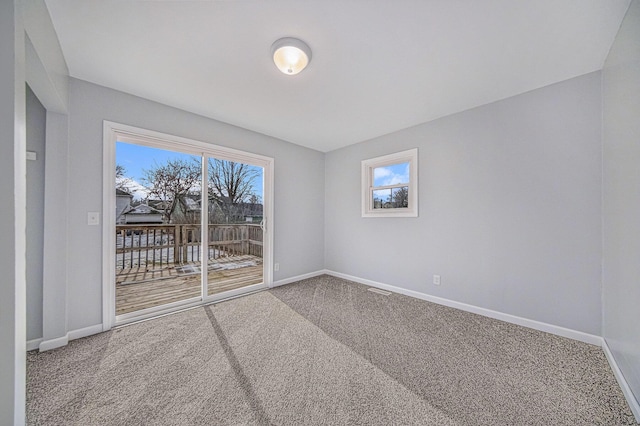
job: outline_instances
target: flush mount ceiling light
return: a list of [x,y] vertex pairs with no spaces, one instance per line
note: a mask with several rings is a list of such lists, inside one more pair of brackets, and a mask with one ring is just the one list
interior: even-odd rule
[[278,39],[273,44],[271,50],[274,63],[279,70],[285,74],[290,75],[295,75],[302,71],[309,63],[311,59],[311,51],[308,45],[301,40],[289,37]]

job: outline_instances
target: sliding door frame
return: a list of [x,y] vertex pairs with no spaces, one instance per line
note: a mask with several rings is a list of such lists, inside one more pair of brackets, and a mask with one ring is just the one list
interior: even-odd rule
[[[273,219],[274,159],[269,157],[182,137],[104,120],[103,125],[103,197],[102,288],[103,330],[106,331],[117,325],[144,319],[187,308],[233,297],[272,286],[273,280],[272,258],[273,254]],[[263,241],[263,283],[209,296],[205,278],[207,274],[206,262],[208,261],[207,251],[203,251],[201,274],[202,292],[200,297],[147,309],[143,312],[119,315],[116,323],[115,306],[115,220],[116,202],[115,189],[116,142],[119,141],[200,156],[204,158],[202,166],[202,179],[207,177],[208,157],[243,163],[263,168],[263,210],[264,218]],[[201,213],[201,225],[202,245],[208,248],[208,215]],[[206,205],[208,197],[203,197]]]

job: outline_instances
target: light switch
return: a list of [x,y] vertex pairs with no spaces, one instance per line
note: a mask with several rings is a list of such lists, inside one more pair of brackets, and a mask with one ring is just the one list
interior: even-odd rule
[[26,154],[26,159],[32,161],[38,160],[37,159],[37,153],[34,151],[27,151]]
[[100,219],[100,217],[99,212],[88,212],[88,221],[87,219],[88,225],[99,225]]

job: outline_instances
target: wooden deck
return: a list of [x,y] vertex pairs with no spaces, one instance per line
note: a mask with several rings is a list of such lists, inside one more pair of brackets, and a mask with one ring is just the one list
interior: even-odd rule
[[[187,264],[154,269],[150,268],[130,268],[118,271],[116,278],[116,315],[121,315],[139,310],[201,296],[200,264]],[[220,259],[209,264],[208,279],[208,293],[211,295],[263,282],[263,267],[261,258],[249,255],[242,255]]]

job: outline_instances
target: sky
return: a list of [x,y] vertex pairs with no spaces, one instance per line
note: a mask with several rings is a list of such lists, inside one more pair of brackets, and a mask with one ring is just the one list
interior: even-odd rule
[[374,169],[374,180],[373,187],[392,185],[403,183],[409,183],[409,162],[382,167],[378,167]]
[[[142,183],[142,179],[145,169],[149,170],[158,165],[164,164],[170,160],[179,159],[190,161],[194,159],[200,160],[198,156],[187,154],[156,148],[121,142],[116,142],[116,164],[124,167],[125,171],[125,177],[131,179],[130,191],[136,199],[144,199],[146,196],[146,191]],[[254,180],[253,184],[254,190],[261,200],[263,199],[263,184],[262,186],[263,172],[260,176]]]

